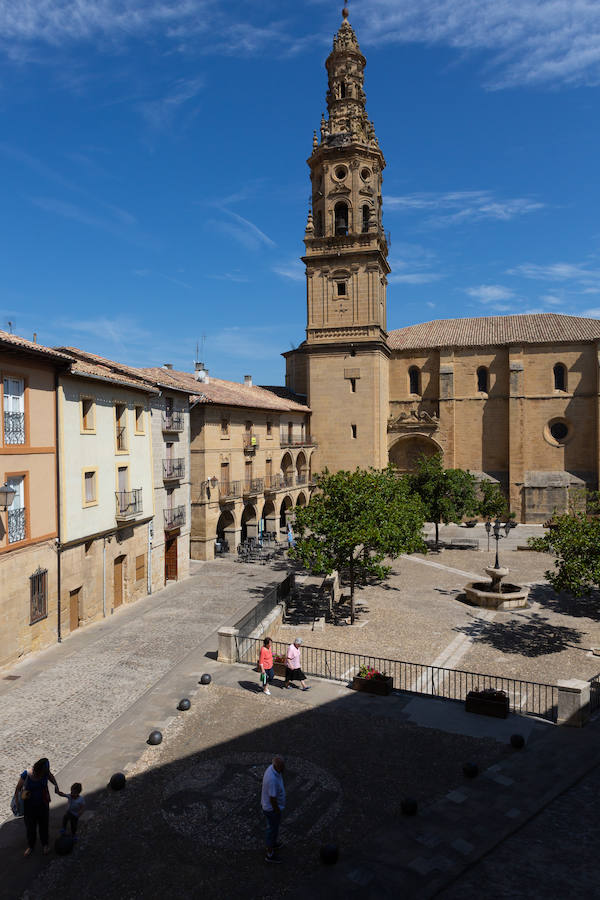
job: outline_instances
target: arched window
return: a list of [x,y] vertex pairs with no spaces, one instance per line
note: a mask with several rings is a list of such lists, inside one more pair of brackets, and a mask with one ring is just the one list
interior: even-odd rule
[[369,206],[365,204],[362,208],[362,232],[366,234],[369,230],[370,210]]
[[420,387],[420,372],[417,366],[411,366],[408,373],[409,375],[409,392],[412,394],[420,395],[421,392]]
[[340,98],[342,98],[342,99],[346,97],[346,86],[344,82],[343,81],[340,85]]
[[556,363],[553,368],[554,378],[554,389],[560,391],[566,391],[566,369],[564,365],[560,363]]
[[323,220],[322,213],[319,209],[315,215],[314,223],[315,231],[315,235],[319,237],[323,235]]
[[347,235],[348,231],[348,205],[344,202],[341,201],[336,204],[334,209],[335,229],[335,235]]
[[489,388],[489,383],[488,368],[482,366],[477,369],[477,388],[478,392],[487,393]]

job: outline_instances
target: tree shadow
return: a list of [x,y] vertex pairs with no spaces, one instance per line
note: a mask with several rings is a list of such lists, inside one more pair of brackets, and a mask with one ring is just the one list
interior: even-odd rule
[[530,601],[535,602],[549,611],[566,616],[587,618],[596,622],[600,621],[600,591],[593,591],[589,596],[576,597],[566,592],[556,593],[551,586],[546,584],[536,584],[531,586],[529,597]]
[[537,613],[526,615],[519,615],[506,621],[481,622],[476,630],[470,625],[465,625],[454,628],[453,631],[469,635],[474,643],[484,643],[505,654],[521,655],[527,657],[536,657],[558,653],[570,648],[585,649],[574,645],[581,645],[581,633],[575,629],[554,624],[548,618]]

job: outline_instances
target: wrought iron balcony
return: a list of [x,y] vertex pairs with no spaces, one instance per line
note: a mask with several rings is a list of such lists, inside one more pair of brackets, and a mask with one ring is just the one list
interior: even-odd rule
[[185,506],[183,505],[171,508],[167,508],[163,510],[164,518],[164,526],[167,531],[182,527],[185,523]]
[[306,485],[308,482],[308,474],[306,470],[302,470],[301,472],[297,473],[296,479],[296,483],[298,486],[302,485]]
[[18,508],[20,509],[8,510],[8,542],[13,543],[24,540],[26,536],[26,512],[25,508]]
[[116,432],[116,443],[118,451],[125,451],[128,449],[127,444],[127,431],[126,426],[121,426],[117,425]]
[[318,447],[315,439],[309,435],[301,435],[295,433],[289,434],[289,432],[285,430],[281,430],[280,435],[280,446],[284,448]]
[[283,487],[283,478],[282,473],[278,473],[265,476],[265,493],[270,492],[275,492]]
[[185,474],[185,462],[184,458],[178,458],[174,459],[166,458],[163,461],[163,480],[169,480],[182,479]]
[[256,495],[264,492],[264,478],[253,478],[244,482],[243,495],[248,496]]
[[142,488],[129,491],[119,491],[115,492],[116,502],[116,517],[117,521],[125,521],[133,519],[142,513]]
[[243,447],[245,452],[254,453],[259,447],[259,440],[257,436],[252,432],[245,432],[243,435]]
[[184,417],[182,412],[173,412],[169,414],[162,412],[162,430],[165,432],[184,432]]
[[24,413],[18,412],[10,412],[4,411],[4,444],[25,444],[25,417]]
[[283,487],[294,487],[294,476],[293,472],[283,472],[282,477]]
[[219,500],[222,502],[241,497],[241,482],[239,481],[221,482],[219,488]]

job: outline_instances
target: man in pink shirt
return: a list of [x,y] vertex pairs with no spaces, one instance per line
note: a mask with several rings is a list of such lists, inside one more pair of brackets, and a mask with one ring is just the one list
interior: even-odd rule
[[302,638],[296,637],[293,643],[289,645],[286,657],[286,673],[284,687],[287,689],[291,688],[290,681],[300,681],[302,689],[302,691],[310,689],[306,684],[306,677],[301,668],[300,661],[300,646],[302,643]]

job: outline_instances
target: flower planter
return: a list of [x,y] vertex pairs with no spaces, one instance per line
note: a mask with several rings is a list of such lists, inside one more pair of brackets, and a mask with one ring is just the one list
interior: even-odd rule
[[378,678],[363,678],[359,676],[354,676],[351,687],[354,690],[361,691],[382,696],[389,695],[393,687],[393,679],[390,675]]
[[274,676],[285,677],[286,673],[286,666],[284,662],[273,662],[273,668]]
[[501,718],[507,718],[509,711],[509,698],[503,691],[471,691],[467,694],[465,706],[466,711],[478,714]]

